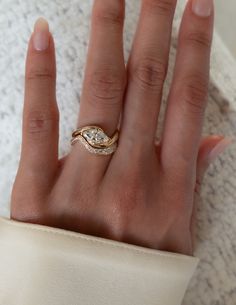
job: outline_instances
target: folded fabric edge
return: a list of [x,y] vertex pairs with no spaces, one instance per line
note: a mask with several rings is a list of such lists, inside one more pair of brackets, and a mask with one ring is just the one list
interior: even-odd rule
[[21,228],[28,231],[32,231],[36,230],[46,235],[50,233],[56,235],[70,238],[79,239],[86,241],[91,241],[101,245],[105,245],[109,247],[116,247],[126,249],[130,251],[142,253],[146,255],[155,256],[163,256],[166,258],[178,260],[185,260],[193,263],[196,268],[200,260],[199,258],[194,256],[190,256],[183,254],[153,249],[117,241],[95,236],[80,233],[63,229],[51,227],[43,225],[35,224],[13,220],[5,217],[0,217],[0,233],[2,227],[10,227]]
[[[30,295],[46,304],[64,304],[65,300],[70,300],[74,305],[81,297],[87,305],[95,302],[99,305],[104,303],[104,298],[111,300],[114,304],[135,304],[157,304],[176,305],[181,303],[189,282],[199,262],[199,258],[182,254],[152,249],[103,238],[36,224],[21,222],[0,216],[0,268],[4,279],[0,284],[0,288],[4,292],[4,296],[7,300],[12,298],[12,285],[20,293],[24,300],[22,304],[32,304],[29,292],[30,287]],[[22,293],[22,287],[18,285],[19,281],[24,281],[24,286],[26,290]],[[58,287],[65,287],[58,293]],[[17,304],[17,299],[14,300],[13,305]],[[55,297],[56,302],[50,302]],[[103,286],[102,295],[99,294]],[[117,291],[122,292],[117,295]]]

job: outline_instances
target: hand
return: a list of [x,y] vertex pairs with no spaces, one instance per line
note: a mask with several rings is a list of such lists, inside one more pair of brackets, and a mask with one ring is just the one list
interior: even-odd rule
[[126,68],[124,60],[122,36],[124,17],[124,0],[95,0],[92,18],[91,36],[78,122],[78,128],[90,124],[101,126],[110,137],[117,130],[120,114],[122,114],[118,149],[113,155],[100,156],[89,153],[78,141],[65,158],[58,159],[59,114],[55,94],[56,70],[53,38],[45,20],[41,19],[37,22],[29,44],[26,68],[25,100],[24,104],[22,148],[19,167],[13,187],[11,201],[11,218],[20,221],[48,225],[152,248],[186,254],[193,254],[194,230],[196,205],[195,196],[204,173],[211,159],[227,145],[228,141],[219,136],[211,137],[201,140],[201,133],[208,90],[209,63],[213,26],[213,9],[211,0],[196,0],[188,2],[181,25],[178,52],[173,82],[170,92],[162,137],[158,145],[154,144],[163,86],[167,69],[172,24],[176,0],[144,0],[132,51]]

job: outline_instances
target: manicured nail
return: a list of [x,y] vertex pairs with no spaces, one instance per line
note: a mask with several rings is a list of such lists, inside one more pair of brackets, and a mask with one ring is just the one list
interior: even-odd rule
[[212,14],[213,8],[213,0],[192,0],[192,9],[194,13],[198,16],[203,17],[208,17]]
[[225,138],[219,142],[211,151],[208,156],[209,163],[213,162],[216,158],[228,148],[234,141],[234,139],[230,138]]
[[33,42],[34,48],[38,51],[43,51],[47,49],[49,45],[49,27],[48,23],[45,19],[41,18],[39,18],[36,22],[34,28],[33,38]]

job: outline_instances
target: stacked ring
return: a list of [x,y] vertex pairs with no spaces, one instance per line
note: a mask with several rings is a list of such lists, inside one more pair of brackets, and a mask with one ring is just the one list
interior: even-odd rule
[[72,134],[71,145],[72,145],[78,141],[83,144],[83,145],[90,153],[102,155],[107,155],[111,154],[115,152],[117,148],[117,143],[119,136],[119,134],[118,129],[115,133],[110,139],[109,135],[108,137],[101,127],[95,126],[84,126],[86,127],[79,128],[75,130]]

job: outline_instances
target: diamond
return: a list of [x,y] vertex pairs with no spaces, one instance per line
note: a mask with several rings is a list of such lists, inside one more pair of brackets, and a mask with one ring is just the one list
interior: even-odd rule
[[96,144],[103,144],[109,141],[109,137],[107,137],[105,133],[103,131],[96,128],[90,128],[92,129],[85,130],[83,133],[84,138],[91,144],[93,145]]
[[105,148],[95,148],[89,145],[89,144],[82,136],[78,136],[72,141],[72,145],[73,144],[78,141],[80,141],[90,153],[104,155],[108,155],[114,153],[116,151],[117,145],[116,143],[112,144],[111,146],[104,149]]

